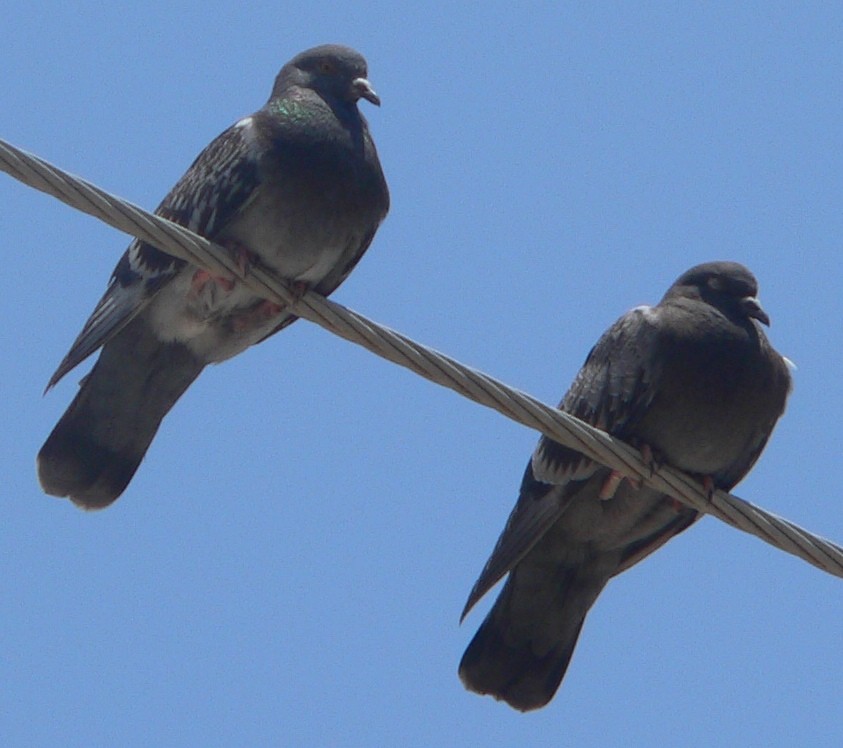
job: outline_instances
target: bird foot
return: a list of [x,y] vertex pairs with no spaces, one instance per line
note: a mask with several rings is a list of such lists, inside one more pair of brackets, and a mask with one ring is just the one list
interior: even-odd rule
[[204,269],[200,269],[195,272],[191,281],[191,291],[196,297],[204,293],[209,282],[220,288],[227,293],[231,292],[235,285],[235,281],[223,276],[216,276]]
[[[195,272],[191,282],[191,291],[197,296],[205,292],[206,287],[210,282],[228,294],[233,290],[237,281],[224,276],[216,275],[204,269],[200,269]],[[237,266],[239,275],[245,278],[256,259],[256,255],[241,244],[233,240],[227,240],[220,243],[231,255]]]
[[265,300],[258,303],[253,308],[238,314],[232,318],[231,326],[234,332],[241,333],[263,325],[273,317],[277,316],[286,306]]
[[290,283],[290,289],[293,299],[291,306],[300,300],[310,288],[311,284],[305,281],[294,281]]
[[[623,480],[627,480],[635,490],[639,490],[643,486],[644,477],[640,477],[626,476],[613,469],[602,485],[598,495],[601,500],[608,500],[613,498]],[[651,477],[661,468],[661,462],[655,455],[650,446],[645,443],[639,446],[643,462],[647,465],[648,473],[647,477]]]
[[258,306],[255,311],[255,313],[262,317],[267,319],[278,315],[285,306],[268,300],[263,300]]
[[647,475],[628,479],[633,486],[637,489],[641,488],[645,478],[650,478],[658,472],[662,464],[662,460],[658,458],[652,449],[647,443],[637,445],[641,454],[642,460],[646,464]]
[[659,458],[648,444],[643,444],[638,448],[649,471],[649,477],[652,477],[661,467],[663,461]]
[[609,500],[613,498],[618,488],[626,476],[613,469],[603,483],[598,494],[598,498],[603,501]]
[[245,278],[253,265],[257,263],[258,259],[257,255],[238,242],[231,240],[227,240],[221,244],[229,251],[236,263],[239,271],[240,276]]
[[[702,488],[709,502],[713,501],[713,496],[716,489],[713,478],[707,475],[702,477]],[[686,504],[674,498],[671,499],[671,504],[677,513],[688,508]]]

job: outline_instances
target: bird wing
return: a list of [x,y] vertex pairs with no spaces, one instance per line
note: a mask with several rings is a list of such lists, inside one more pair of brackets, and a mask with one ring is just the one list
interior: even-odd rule
[[[658,341],[657,309],[649,307],[637,307],[621,317],[600,339],[591,351],[559,407],[591,425],[623,438],[641,418],[652,400],[660,373],[658,356],[653,355]],[[582,454],[543,436],[525,470],[517,502],[493,551],[470,594],[462,614],[463,619],[476,602],[482,597],[531,550],[563,513],[577,490],[602,467]]]
[[[246,118],[223,132],[204,149],[154,212],[207,238],[213,238],[253,200],[260,182],[259,166],[252,118]],[[67,373],[108,341],[141,311],[186,263],[137,238],[130,245],[115,268],[105,293],[49,382],[47,389],[53,386]]]

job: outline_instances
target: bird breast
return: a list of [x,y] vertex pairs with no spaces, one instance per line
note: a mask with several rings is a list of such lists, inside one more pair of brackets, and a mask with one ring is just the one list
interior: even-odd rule
[[772,361],[765,356],[760,340],[738,335],[732,340],[719,339],[716,352],[703,344],[690,351],[674,348],[674,356],[666,357],[659,390],[637,432],[640,439],[662,454],[666,461],[678,468],[693,473],[715,476],[727,472],[757,447],[785,405],[770,397],[771,389],[776,389],[776,373]]
[[278,194],[282,190],[268,186],[261,187],[246,211],[227,227],[222,236],[223,240],[236,242],[285,279],[316,284],[334,268],[350,245],[359,240],[353,226],[341,227],[344,216],[328,209],[317,211],[303,209],[298,199]]

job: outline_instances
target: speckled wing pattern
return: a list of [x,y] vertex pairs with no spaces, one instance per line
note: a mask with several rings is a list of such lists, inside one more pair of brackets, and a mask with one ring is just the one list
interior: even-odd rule
[[[652,400],[660,371],[654,354],[657,329],[650,319],[657,311],[650,307],[638,307],[625,314],[604,334],[593,348],[560,405],[560,409],[620,438],[635,425]],[[471,592],[462,613],[461,620],[483,596],[528,553],[560,517],[578,488],[603,467],[576,451],[543,436],[525,470],[517,502],[493,551]]]
[[[257,153],[249,139],[251,119],[247,118],[226,130],[205,148],[154,212],[211,240],[253,199],[260,182]],[[50,380],[47,389],[55,385],[62,377],[112,338],[145,307],[150,300],[185,266],[185,262],[174,257],[137,238],[131,243],[113,272],[106,292]]]

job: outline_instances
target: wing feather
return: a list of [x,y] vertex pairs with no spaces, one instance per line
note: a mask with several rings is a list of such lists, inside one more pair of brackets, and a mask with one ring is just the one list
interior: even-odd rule
[[[646,411],[657,388],[660,371],[652,354],[657,344],[658,331],[656,309],[649,307],[637,307],[621,317],[600,339],[591,351],[559,407],[589,424],[622,438],[632,429]],[[504,576],[517,565],[562,515],[578,488],[603,467],[580,453],[543,436],[526,469],[516,504],[498,541],[469,596],[462,617]]]
[[[254,199],[260,180],[256,135],[253,121],[250,116],[227,129],[204,149],[156,209],[155,213],[208,238],[214,238]],[[53,386],[67,373],[120,332],[186,264],[145,242],[134,239],[117,265],[105,293],[49,382],[47,389]]]

